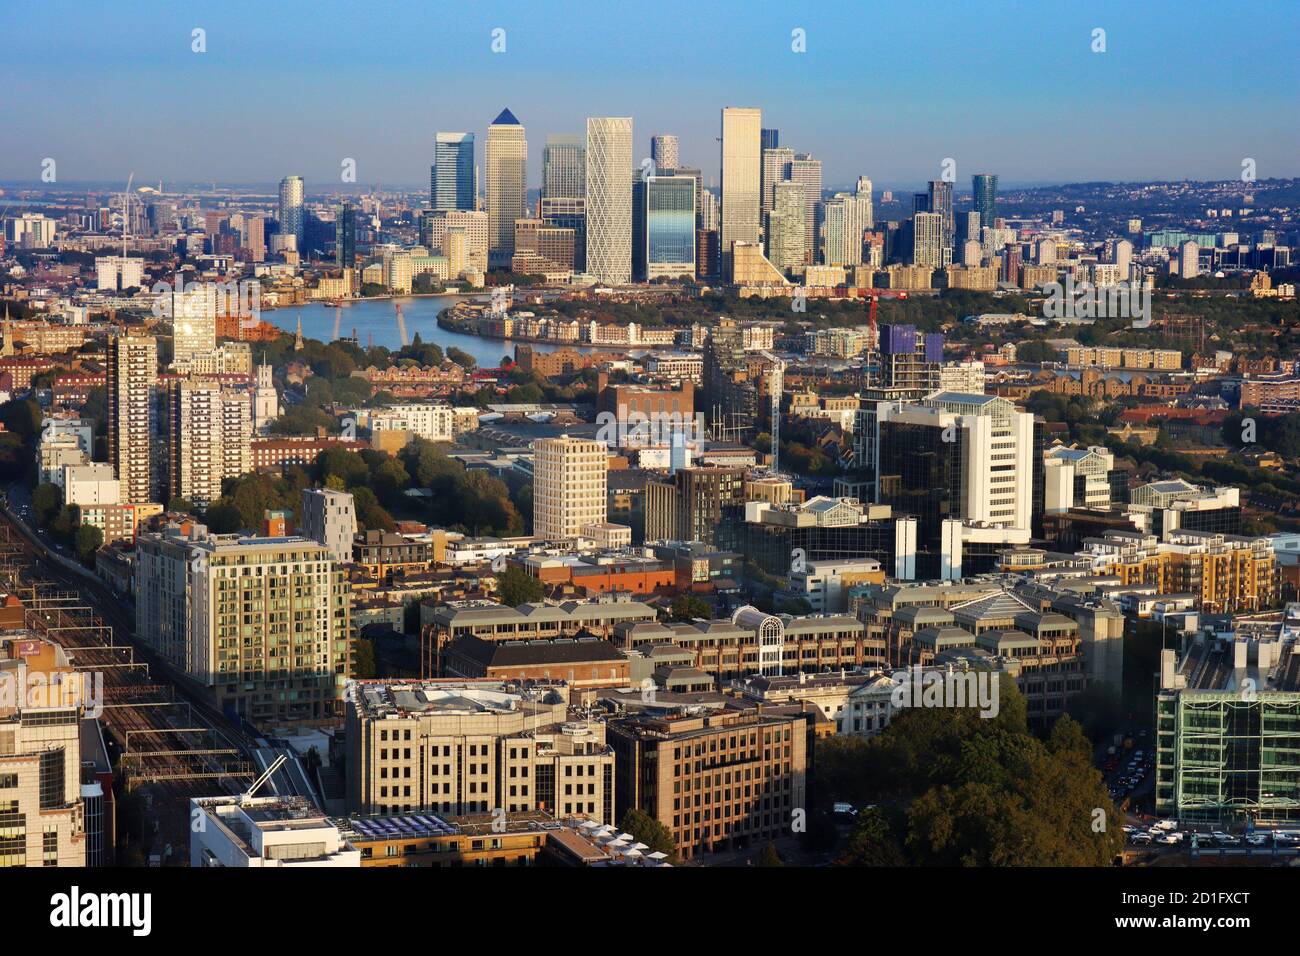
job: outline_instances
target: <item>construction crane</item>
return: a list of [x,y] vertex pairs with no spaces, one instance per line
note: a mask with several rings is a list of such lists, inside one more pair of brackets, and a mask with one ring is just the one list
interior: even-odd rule
[[408,344],[408,339],[402,309],[400,303],[394,302],[400,343],[404,349]]
[[783,388],[785,362],[769,351],[762,351],[762,355],[770,364],[772,369],[770,386],[771,412],[771,470],[773,474],[779,474],[781,400]]

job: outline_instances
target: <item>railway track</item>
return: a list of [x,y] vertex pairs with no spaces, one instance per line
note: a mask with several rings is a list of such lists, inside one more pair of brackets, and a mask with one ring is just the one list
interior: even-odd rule
[[100,714],[115,771],[124,793],[146,786],[155,815],[179,810],[184,818],[189,798],[241,790],[257,773],[251,756],[256,745],[180,676],[173,674],[148,648],[135,642],[132,616],[105,585],[85,578],[61,565],[29,531],[4,510],[0,508],[0,581],[25,604],[25,626],[37,637],[47,638],[63,647],[75,669],[89,676],[88,692],[103,706]]

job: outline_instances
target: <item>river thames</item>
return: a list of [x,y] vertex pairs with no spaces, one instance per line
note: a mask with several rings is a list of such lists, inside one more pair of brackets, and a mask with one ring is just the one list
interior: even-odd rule
[[[453,296],[345,300],[341,306],[319,303],[268,310],[262,315],[282,330],[293,333],[300,317],[304,336],[326,342],[333,341],[336,318],[340,336],[346,337],[355,334],[362,348],[371,343],[395,350],[401,346],[394,303],[401,305],[408,337],[412,339],[418,332],[423,342],[436,344],[445,350],[453,346],[471,355],[482,368],[498,367],[505,356],[513,357],[515,343],[445,330],[437,325],[437,314],[463,298]],[[557,345],[531,344],[537,352],[552,352]]]

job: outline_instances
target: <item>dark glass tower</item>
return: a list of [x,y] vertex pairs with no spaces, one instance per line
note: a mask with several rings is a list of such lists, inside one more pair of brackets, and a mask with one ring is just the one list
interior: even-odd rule
[[972,178],[973,200],[973,209],[980,214],[980,226],[992,228],[995,224],[998,177],[994,174],[975,174]]

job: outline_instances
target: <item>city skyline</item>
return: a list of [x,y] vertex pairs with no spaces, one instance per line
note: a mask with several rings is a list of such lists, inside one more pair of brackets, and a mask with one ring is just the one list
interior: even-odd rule
[[[0,181],[40,182],[43,159],[56,159],[59,182],[113,181],[133,170],[140,181],[263,183],[294,173],[316,186],[338,181],[342,160],[355,159],[357,184],[426,184],[437,131],[473,131],[481,167],[487,124],[506,107],[537,134],[528,155],[528,183],[540,183],[544,135],[581,131],[588,116],[631,115],[639,131],[633,158],[648,157],[653,132],[677,136],[682,164],[701,168],[707,183],[718,184],[718,111],[727,106],[756,106],[784,144],[824,160],[827,185],[847,184],[864,172],[883,187],[928,181],[946,157],[956,159],[959,183],[977,171],[996,171],[1003,184],[1238,178],[1244,158],[1254,158],[1259,179],[1300,176],[1300,138],[1283,118],[1298,86],[1282,29],[1260,31],[1244,20],[1223,22],[1212,35],[1164,4],[1133,10],[1112,3],[1077,14],[1052,11],[1029,18],[1020,4],[994,4],[975,11],[936,6],[948,28],[936,31],[931,17],[879,11],[865,30],[866,56],[844,25],[852,12],[842,4],[755,12],[740,18],[730,6],[664,26],[638,13],[577,6],[560,31],[541,12],[503,8],[437,12],[439,80],[423,80],[430,10],[399,4],[391,20],[365,25],[372,40],[364,51],[350,47],[355,15],[326,3],[318,17],[236,3],[215,11],[152,13],[147,52],[130,52],[131,13],[85,11],[57,72],[34,56],[40,15],[15,10],[5,15],[13,52],[0,71],[10,95],[0,107],[0,123],[21,135],[0,162]],[[1248,68],[1254,93],[1243,102],[1215,78]],[[961,55],[962,39],[985,29],[979,63]],[[1173,78],[1190,109],[1170,109],[1167,78]],[[1277,22],[1300,19],[1300,12],[1276,3]],[[582,58],[553,56],[557,45],[584,49]],[[426,95],[401,98],[381,95],[396,86]],[[1096,29],[1105,30],[1105,52],[1093,52]],[[204,53],[192,52],[194,29],[202,29]],[[659,52],[666,43],[674,52],[670,74]],[[658,83],[642,83],[640,70],[653,70]],[[1049,70],[1051,82],[1032,82],[1040,70]],[[1025,62],[1031,50],[1043,65]]]

